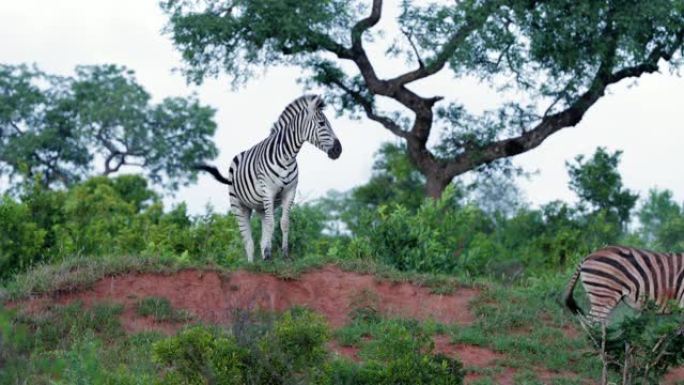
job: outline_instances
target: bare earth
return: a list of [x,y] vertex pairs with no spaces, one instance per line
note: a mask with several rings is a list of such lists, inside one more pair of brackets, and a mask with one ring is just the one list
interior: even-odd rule
[[[124,305],[121,321],[126,331],[132,333],[148,330],[156,330],[170,334],[181,328],[183,323],[156,322],[150,317],[142,317],[136,313],[134,304],[140,299],[151,296],[168,298],[174,308],[187,310],[196,320],[216,324],[229,324],[236,309],[282,311],[296,305],[305,306],[323,315],[333,329],[341,327],[348,323],[350,311],[360,306],[369,305],[385,315],[425,320],[430,318],[445,324],[467,325],[476,320],[467,304],[479,294],[477,289],[461,288],[449,295],[434,294],[427,288],[408,283],[394,283],[380,280],[370,275],[344,271],[332,265],[303,274],[297,280],[283,280],[270,275],[239,271],[227,275],[211,271],[186,270],[171,274],[130,274],[103,278],[86,290],[40,296],[13,305],[30,312],[37,312],[54,303],[66,304],[80,299],[87,307],[96,302],[112,302]],[[437,335],[435,339],[435,351],[458,358],[466,367],[485,368],[494,366],[504,355],[483,347],[451,343],[448,336]],[[335,352],[359,362],[358,348],[340,346],[336,341],[331,341],[328,346]],[[558,377],[571,377],[573,373],[558,373],[535,368],[540,379],[546,382]],[[516,369],[505,368],[496,378],[498,384],[512,384]],[[667,384],[684,378],[684,369],[677,369],[668,375]],[[471,383],[479,377],[475,372],[466,376],[466,384]]]

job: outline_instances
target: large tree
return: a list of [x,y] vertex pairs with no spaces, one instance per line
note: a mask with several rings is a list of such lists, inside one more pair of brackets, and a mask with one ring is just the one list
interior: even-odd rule
[[216,126],[213,120],[215,112],[213,108],[201,105],[195,97],[169,97],[154,105],[150,96],[135,79],[132,71],[114,65],[78,66],[74,77],[49,75],[34,67],[0,65],[0,176],[7,176],[11,180],[24,177],[37,178],[47,187],[71,185],[84,177],[97,173],[108,175],[115,173],[125,166],[140,167],[152,181],[172,190],[195,178],[194,163],[213,158],[218,154],[212,139]]
[[[382,0],[351,1],[338,0],[206,0],[200,4],[184,0],[164,0],[162,6],[169,16],[168,30],[187,65],[184,70],[190,81],[201,82],[205,77],[227,72],[239,83],[247,80],[261,67],[283,64],[299,66],[305,70],[305,79],[325,88],[339,111],[354,116],[364,115],[406,141],[409,156],[426,178],[426,194],[437,197],[454,177],[470,170],[505,163],[504,159],[533,149],[555,132],[578,123],[590,107],[605,94],[607,87],[624,79],[658,71],[661,62],[671,62],[675,68],[680,65],[684,34],[684,0],[624,1],[519,0],[509,1],[492,0],[445,2],[401,1],[394,40],[385,55],[394,61],[392,68],[406,68],[403,73],[384,75],[377,72],[368,49],[387,41],[377,28],[386,10]],[[509,97],[496,109],[480,114],[469,113],[457,99],[466,100],[458,81],[473,77]],[[441,71],[451,71],[454,81],[445,83],[440,95],[423,95],[413,86],[421,80],[435,75]],[[382,97],[392,99],[401,105],[395,112],[380,109]],[[435,131],[442,133],[439,141],[429,140]]]

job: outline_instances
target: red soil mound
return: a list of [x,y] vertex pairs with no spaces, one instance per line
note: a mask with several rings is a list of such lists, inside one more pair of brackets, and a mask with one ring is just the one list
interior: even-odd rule
[[334,266],[327,267],[306,273],[296,280],[283,280],[270,275],[240,271],[224,275],[211,271],[185,270],[171,275],[155,274],[132,274],[103,278],[87,290],[65,293],[59,293],[30,300],[21,306],[32,312],[52,303],[66,304],[79,299],[87,306],[94,302],[109,301],[125,305],[122,320],[125,329],[130,332],[153,329],[171,332],[182,326],[171,324],[155,324],[149,319],[135,315],[134,304],[141,299],[150,296],[163,297],[169,300],[173,307],[188,311],[198,320],[218,324],[230,322],[236,309],[282,311],[295,305],[305,306],[325,316],[333,328],[340,327],[347,323],[349,313],[357,306],[371,306],[383,314],[424,320],[430,318],[446,324],[466,324],[472,322],[474,318],[468,307],[468,302],[478,294],[477,290],[463,288],[450,295],[431,294],[429,289],[408,283],[396,283],[378,280],[370,275],[344,271]]
[[[71,292],[57,292],[13,304],[31,313],[40,311],[55,303],[66,304],[78,300],[89,306],[97,302],[112,302],[124,305],[121,321],[126,330],[133,333],[145,330],[156,330],[171,334],[183,326],[179,323],[156,322],[150,317],[140,317],[135,310],[135,304],[143,298],[152,296],[167,298],[174,308],[186,310],[198,321],[220,324],[230,323],[236,309],[282,311],[296,305],[305,306],[323,315],[333,328],[338,328],[349,322],[349,312],[360,307],[371,307],[383,314],[424,320],[430,318],[443,323],[466,325],[475,320],[467,304],[478,295],[478,289],[462,288],[449,295],[432,294],[428,288],[409,283],[397,283],[380,280],[370,275],[344,271],[335,266],[328,266],[304,274],[296,280],[283,280],[270,275],[241,271],[225,274],[210,271],[186,270],[171,274],[130,274],[103,278],[87,289]],[[486,348],[461,344],[451,344],[448,336],[435,336],[435,350],[457,358],[467,367],[489,368],[505,357]],[[328,344],[331,350],[358,361],[358,348],[340,346],[334,339]],[[512,384],[516,369],[505,368],[495,377],[498,384]],[[573,377],[572,373],[553,373],[539,368],[536,373],[546,382],[558,377]],[[673,383],[684,378],[684,370],[677,368],[667,376],[666,383]],[[466,384],[475,382],[481,375],[473,373],[466,377]],[[568,334],[577,335],[577,330],[569,328]]]

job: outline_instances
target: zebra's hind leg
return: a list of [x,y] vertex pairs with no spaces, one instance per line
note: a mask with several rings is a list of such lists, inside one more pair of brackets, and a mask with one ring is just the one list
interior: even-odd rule
[[281,217],[280,224],[282,235],[282,254],[284,259],[289,259],[288,235],[289,233],[289,215],[292,203],[294,199],[296,190],[296,184],[287,190],[283,192],[282,199],[282,213]]
[[252,236],[250,220],[252,210],[249,208],[239,205],[241,206],[233,206],[232,208],[233,212],[237,219],[239,228],[242,236],[245,249],[247,256],[248,262],[253,262],[254,254],[254,244]]

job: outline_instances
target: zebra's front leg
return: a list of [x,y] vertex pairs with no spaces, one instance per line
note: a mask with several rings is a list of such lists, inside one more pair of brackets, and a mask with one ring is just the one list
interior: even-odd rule
[[289,215],[292,204],[293,203],[296,191],[296,184],[287,190],[283,192],[282,197],[282,213],[281,217],[280,224],[282,235],[282,254],[284,259],[289,259],[288,235],[289,233]]
[[271,250],[271,246],[272,238],[274,227],[274,200],[272,196],[270,199],[265,200],[264,205],[264,211],[262,215],[262,225],[261,244],[262,258],[265,260],[270,260],[272,255]]
[[239,228],[242,236],[248,262],[252,263],[254,255],[254,246],[251,229],[250,219],[252,210],[246,207],[242,206],[233,206],[232,209],[237,219]]

